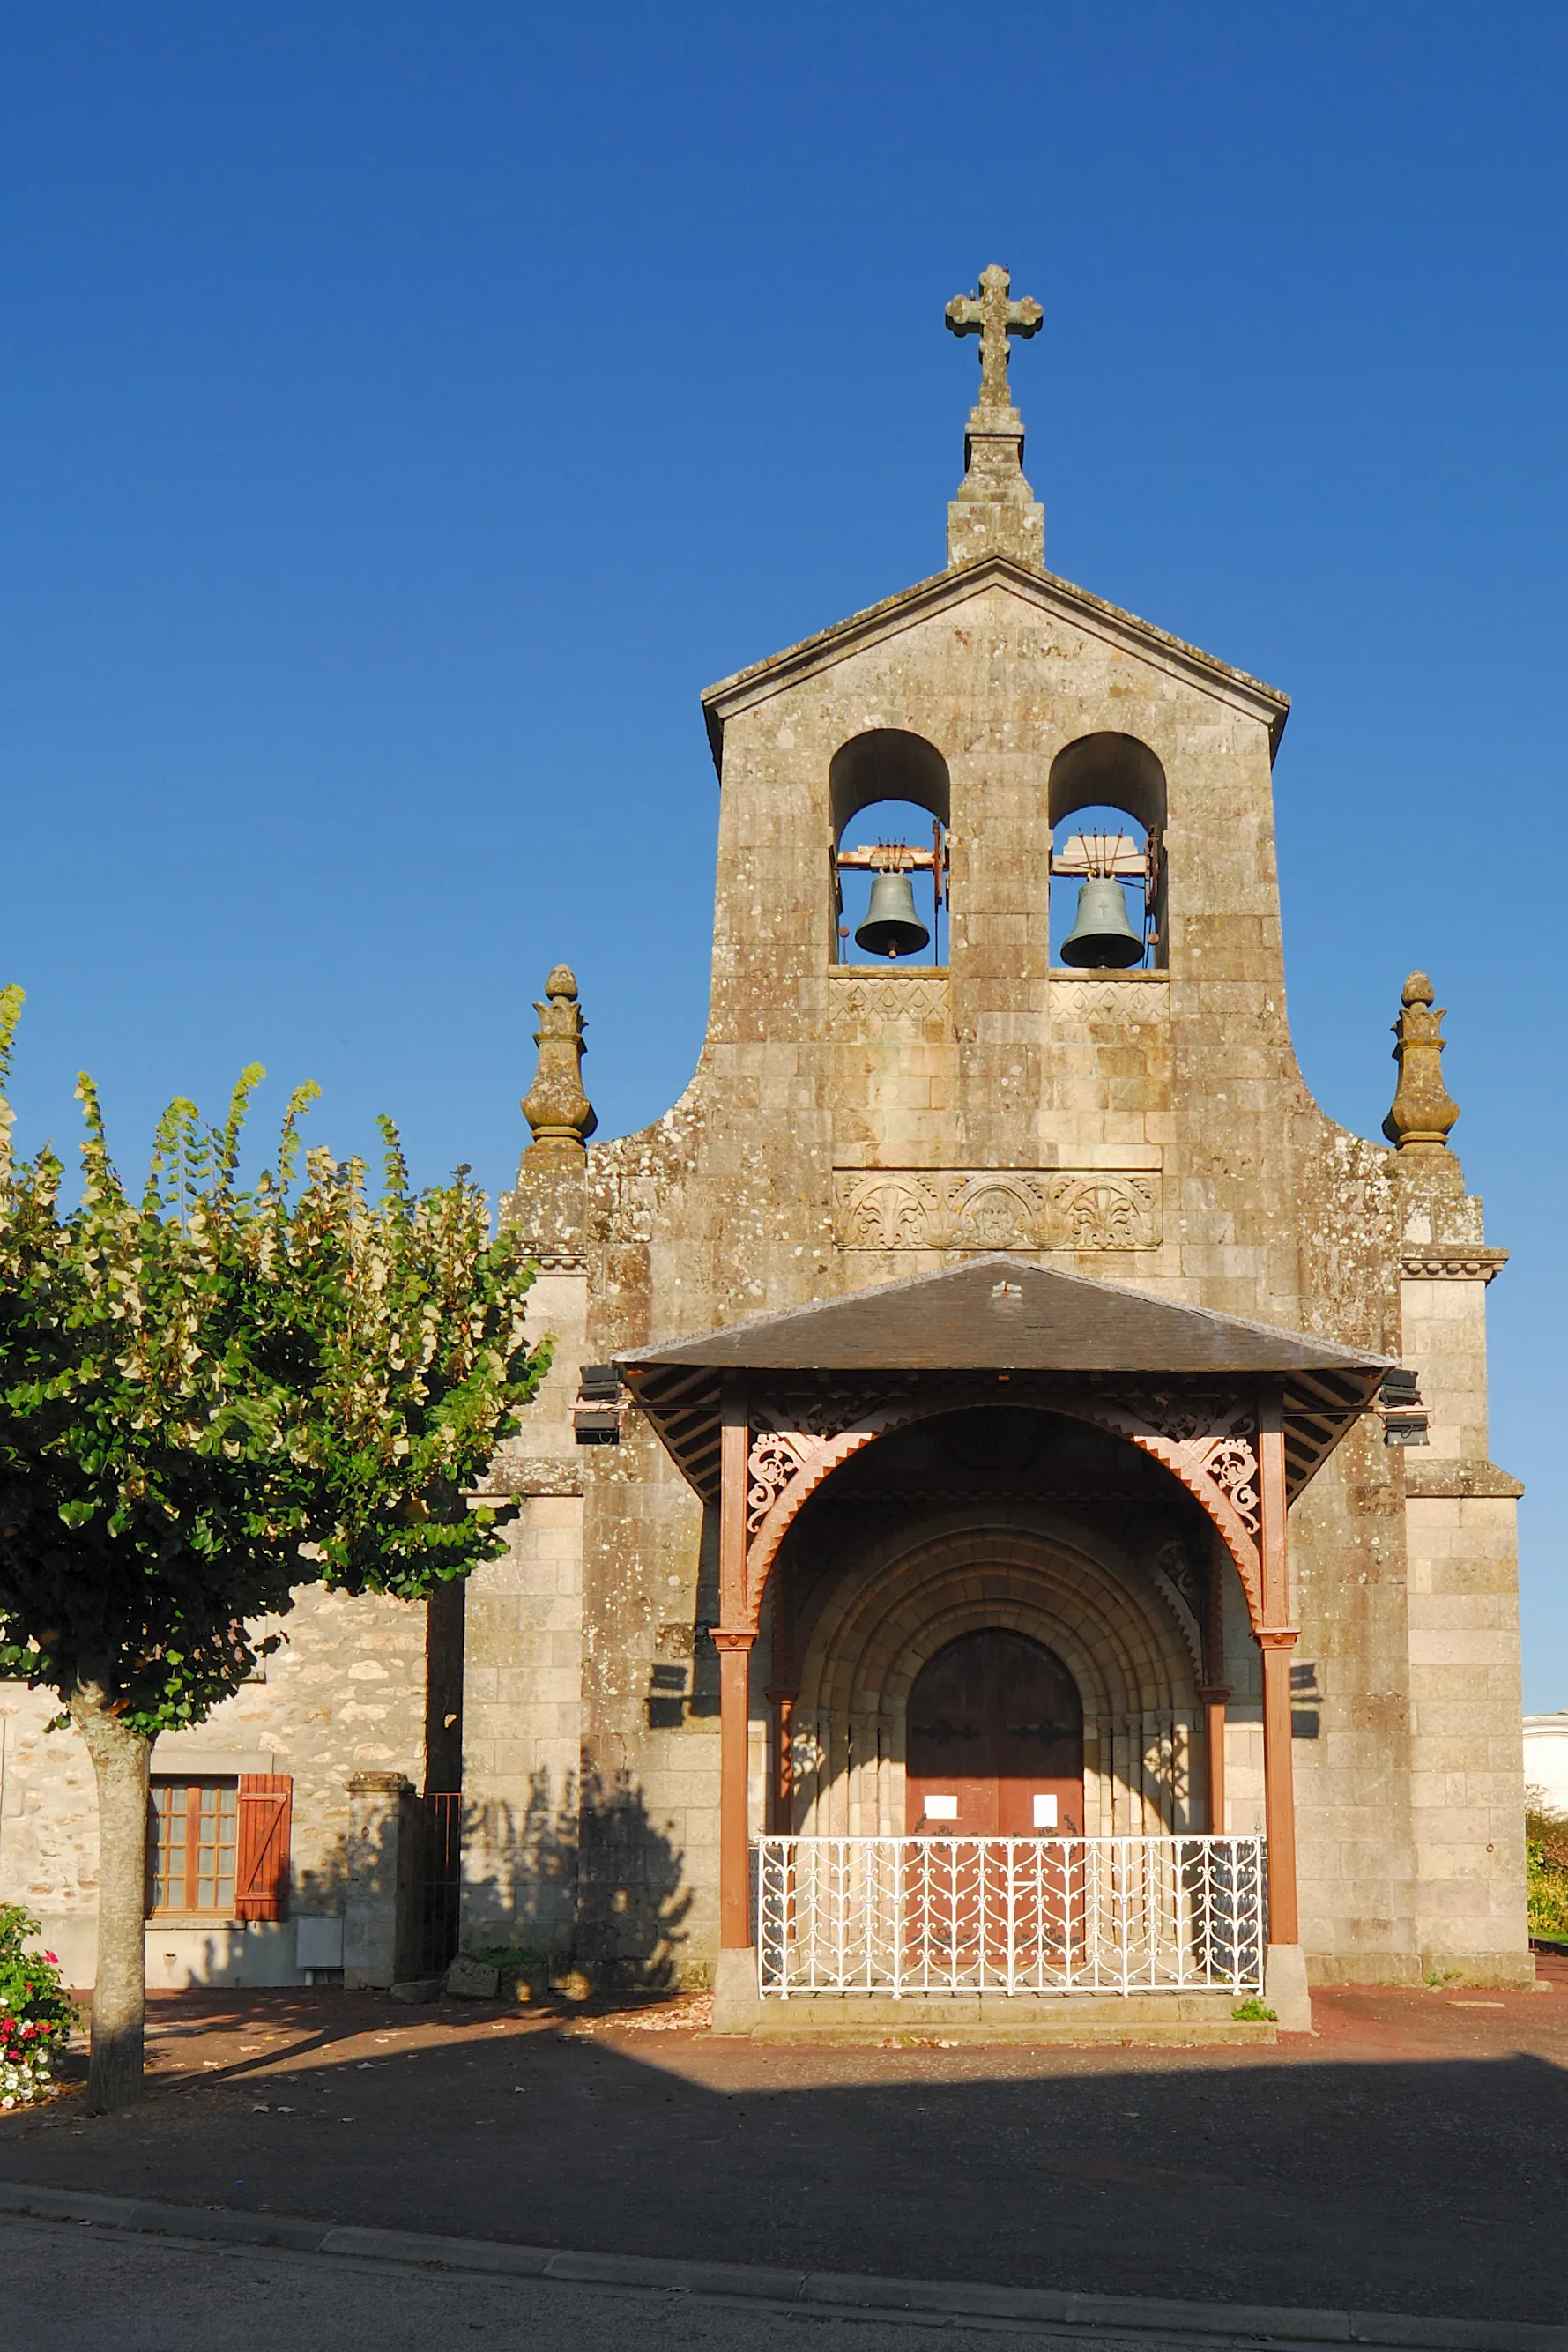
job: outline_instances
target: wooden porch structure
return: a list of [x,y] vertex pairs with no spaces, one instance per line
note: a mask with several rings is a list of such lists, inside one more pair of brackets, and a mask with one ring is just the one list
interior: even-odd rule
[[[1307,1992],[1300,1947],[1291,1739],[1291,1654],[1299,1636],[1291,1604],[1287,1526],[1288,1506],[1374,1401],[1390,1359],[999,1255],[621,1357],[622,1376],[685,1476],[718,1515],[720,1621],[712,1630],[721,1674],[720,1940],[724,1961],[748,1953],[752,1938],[747,1801],[749,1666],[770,1573],[799,1511],[844,1462],[888,1433],[926,1418],[989,1404],[1033,1408],[1094,1424],[1155,1458],[1199,1504],[1239,1575],[1261,1664],[1270,1984]],[[1210,1830],[1224,1830],[1223,1734],[1227,1693],[1213,1606],[1200,1696],[1206,1712]],[[788,1775],[791,1692],[772,1691],[775,1776]]]

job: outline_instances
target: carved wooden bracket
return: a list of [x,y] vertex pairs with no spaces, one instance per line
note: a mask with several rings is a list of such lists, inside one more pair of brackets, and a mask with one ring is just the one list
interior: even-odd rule
[[[1217,1528],[1239,1574],[1255,1633],[1264,1622],[1256,1412],[1249,1400],[1232,1391],[1196,1394],[1141,1392],[1115,1402],[1069,1396],[1031,1397],[1020,1385],[1008,1400],[1090,1423],[1128,1441],[1161,1462],[1191,1493]],[[748,1622],[758,1625],[767,1580],[785,1534],[805,1502],[844,1461],[892,1431],[974,1403],[972,1392],[934,1392],[873,1401],[841,1391],[796,1406],[789,1399],[754,1407],[753,1433],[747,1457],[746,1590]]]

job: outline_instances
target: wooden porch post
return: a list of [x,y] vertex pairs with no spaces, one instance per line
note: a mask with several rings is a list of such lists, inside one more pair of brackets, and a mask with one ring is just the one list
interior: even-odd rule
[[1290,1666],[1295,1634],[1265,1631],[1260,1637],[1262,1653],[1265,1808],[1269,1865],[1269,1939],[1270,1944],[1295,1945],[1300,1941],[1292,1768]]
[[715,1632],[714,1639],[721,1655],[721,1774],[719,1867],[721,1948],[746,1948],[750,1945],[748,1781],[748,1672],[752,1636]]
[[1266,1836],[1268,1841],[1269,1907],[1266,1998],[1286,2030],[1311,2031],[1311,2010],[1303,1952],[1300,1941],[1290,1663],[1299,1633],[1291,1622],[1286,1517],[1287,1505],[1282,1400],[1276,1391],[1260,1398],[1259,1417],[1260,1512],[1264,1623],[1257,1632],[1262,1667]]
[[791,1752],[793,1706],[798,1693],[792,1688],[773,1687],[767,1692],[773,1714],[773,1767],[769,1794],[769,1824],[774,1834],[791,1835],[794,1827],[793,1811],[794,1788]]
[[732,1386],[727,1386],[723,1405],[719,1548],[720,1623],[712,1636],[720,1654],[721,1745],[719,1897],[721,1950],[747,1949],[750,1942],[748,1799],[749,1657],[755,1636],[748,1623],[746,1575],[748,1428],[745,1397]]
[[1207,1778],[1207,1817],[1209,1834],[1224,1835],[1226,1827],[1225,1749],[1228,1689],[1206,1685],[1199,1695],[1205,1708],[1205,1746]]
[[798,1691],[792,1661],[792,1629],[789,1620],[787,1580],[780,1565],[776,1567],[771,1580],[771,1682],[767,1693],[771,1711],[771,1749],[768,1817],[769,1830],[776,1834],[790,1834],[793,1830],[793,1777],[790,1753],[793,1708]]
[[1205,1632],[1204,1683],[1198,1695],[1205,1707],[1205,1745],[1207,1829],[1211,1834],[1223,1835],[1226,1830],[1226,1769],[1225,1746],[1228,1687],[1225,1682],[1223,1609],[1225,1559],[1218,1539],[1211,1539],[1208,1572]]

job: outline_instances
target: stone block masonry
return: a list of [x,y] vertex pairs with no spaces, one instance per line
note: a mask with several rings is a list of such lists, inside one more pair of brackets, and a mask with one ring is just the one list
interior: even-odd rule
[[[340,1916],[345,1905],[350,1780],[358,1771],[402,1772],[416,1786],[423,1781],[425,1726],[425,1613],[423,1606],[384,1598],[352,1599],[310,1587],[279,1625],[286,1645],[264,1663],[263,1675],[217,1708],[201,1729],[161,1739],[153,1749],[153,1773],[190,1778],[280,1773],[293,1780],[290,1912]],[[0,1899],[20,1902],[36,1913],[76,1985],[92,1982],[97,1903],[97,1811],[91,1767],[75,1729],[46,1730],[58,1708],[50,1696],[0,1683]],[[147,1945],[149,1985],[174,1989],[189,1982],[282,1984],[300,1982],[294,1923],[182,1918],[149,1920]]]

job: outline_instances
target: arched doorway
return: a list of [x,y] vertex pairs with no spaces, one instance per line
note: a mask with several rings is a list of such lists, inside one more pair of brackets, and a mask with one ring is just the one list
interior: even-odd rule
[[907,1832],[967,1836],[1081,1835],[1085,1820],[1083,1712],[1078,1687],[1067,1667],[1044,1645],[1018,1632],[993,1625],[970,1632],[949,1643],[925,1664],[913,1685],[908,1702],[905,1786]]
[[841,1535],[823,1517],[803,1564],[818,1580],[793,1618],[787,1776],[774,1829],[808,1835],[911,1835],[927,1808],[911,1808],[907,1776],[916,1770],[933,1795],[958,1795],[946,1776],[982,1777],[959,1759],[979,1742],[910,1743],[911,1726],[978,1720],[915,1694],[928,1665],[967,1636],[990,1633],[1021,1636],[1023,1660],[1050,1659],[1066,1675],[1059,1702],[1019,1706],[1001,1727],[1071,1722],[1081,1737],[1065,1758],[1032,1742],[984,1768],[988,1778],[1006,1760],[1025,1808],[1008,1816],[1021,1834],[1034,1833],[1033,1794],[1057,1793],[1060,1835],[1188,1834],[1200,1827],[1204,1800],[1197,1683],[1202,1631],[1186,1600],[1151,1559],[1167,1527],[1156,1491],[1152,1517],[1140,1532],[1130,1505],[1114,1534],[1051,1500],[962,1503],[947,1512],[925,1505],[902,1527],[881,1494],[873,1496],[879,1526],[868,1533],[864,1515],[845,1512]]

